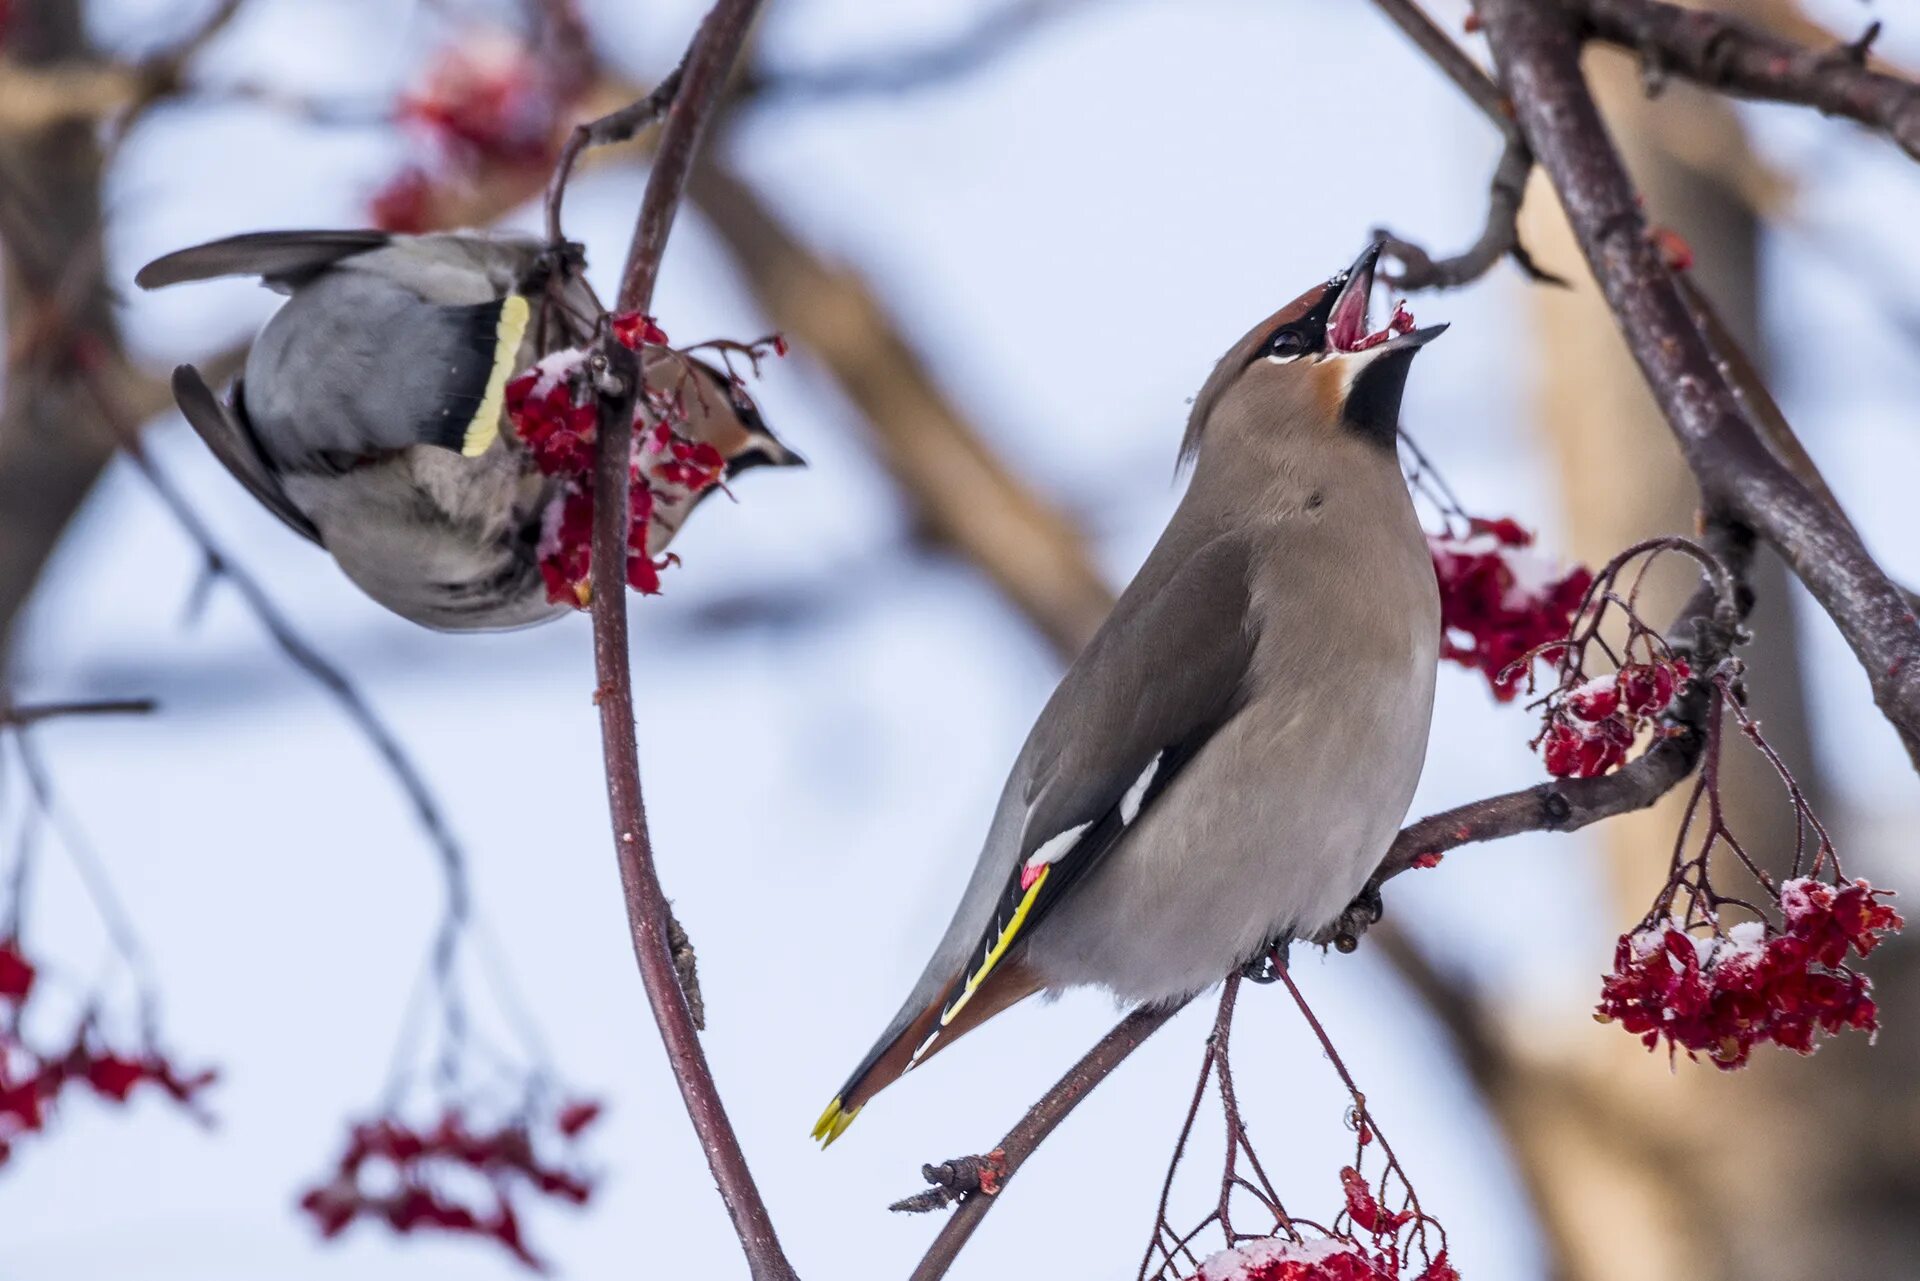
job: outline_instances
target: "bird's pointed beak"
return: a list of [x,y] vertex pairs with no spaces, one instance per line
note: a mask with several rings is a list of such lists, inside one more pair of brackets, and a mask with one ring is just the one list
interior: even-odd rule
[[1377,241],[1367,246],[1352,265],[1329,282],[1329,290],[1337,290],[1326,324],[1327,347],[1333,351],[1355,350],[1368,333],[1367,315],[1376,265],[1384,244]]
[[1328,356],[1367,352],[1375,355],[1422,346],[1447,330],[1445,323],[1416,330],[1413,317],[1404,302],[1397,302],[1386,325],[1374,331],[1367,315],[1378,261],[1385,246],[1382,240],[1369,245],[1348,269],[1332,278],[1327,288],[1333,299],[1327,313],[1325,347]]

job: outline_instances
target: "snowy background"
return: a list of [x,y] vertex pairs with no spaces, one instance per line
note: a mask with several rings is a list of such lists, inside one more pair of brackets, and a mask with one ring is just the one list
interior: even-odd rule
[[[756,473],[688,528],[663,598],[633,602],[643,774],[664,881],[700,950],[711,1060],[783,1238],[803,1276],[856,1280],[904,1275],[936,1227],[882,1208],[919,1185],[919,1163],[986,1147],[1116,1016],[1097,994],[1023,1006],[883,1095],[830,1153],[816,1152],[806,1129],[903,994],[965,879],[1007,765],[1058,674],[1050,649],[969,570],[915,550],[903,508],[805,351],[773,367],[758,394],[769,422],[813,461],[807,473]],[[1115,583],[1139,563],[1178,496],[1171,466],[1187,402],[1217,354],[1254,319],[1349,260],[1377,221],[1444,247],[1476,231],[1497,140],[1367,5],[1290,0],[1087,4],[973,77],[924,93],[750,116],[727,142],[735,159],[822,251],[855,263],[883,292],[950,393],[1038,485],[1081,517]],[[134,722],[56,724],[39,734],[64,800],[134,915],[164,992],[167,1036],[186,1060],[222,1066],[210,1134],[148,1099],[124,1114],[79,1101],[0,1178],[0,1277],[10,1281],[232,1281],[521,1276],[486,1246],[361,1229],[322,1249],[292,1200],[336,1153],[342,1121],[374,1106],[439,905],[431,856],[394,786],[341,717],[223,589],[183,624],[198,560],[136,476],[117,468],[98,489],[52,567],[18,658],[21,699],[153,694],[162,714]],[[482,912],[563,1073],[612,1109],[587,1146],[607,1177],[589,1212],[538,1211],[528,1233],[565,1277],[745,1275],[644,1010],[608,847],[585,617],[510,636],[444,638],[385,614],[242,494],[176,419],[148,437],[226,541],[418,753],[472,854]],[[1302,960],[1302,979],[1474,1281],[1537,1276],[1536,1245],[1505,1154],[1438,1033],[1367,951]],[[244,228],[355,223],[396,153],[376,132],[305,127],[247,108],[170,109],[137,132],[108,196],[115,279],[163,250]],[[1030,1163],[954,1271],[956,1278],[1132,1275],[1210,1014],[1203,1001],[1136,1055]],[[1766,285],[1786,407],[1889,570],[1920,581],[1920,530],[1904,479],[1920,467],[1912,351],[1830,261],[1787,235],[1769,243]],[[1390,911],[1511,1002],[1587,1002],[1619,923],[1600,916],[1599,871],[1582,839],[1530,838],[1466,852],[1392,887]],[[1524,286],[1504,267],[1468,293],[1415,300],[1420,319],[1454,324],[1412,377],[1405,417],[1468,501],[1552,529],[1557,497],[1527,430]],[[384,98],[443,30],[434,9],[351,0],[255,0],[213,58],[215,69],[329,96]],[[1347,1141],[1339,1086],[1282,995],[1250,989],[1236,1034],[1238,1072],[1267,1160],[1292,1204],[1331,1208]],[[1795,216],[1847,242],[1894,297],[1920,284],[1917,184],[1895,149],[1810,117],[1754,112],[1767,153],[1791,167],[1818,153],[1822,183]],[[1839,826],[1857,834],[1911,832],[1919,797],[1850,657],[1806,609],[1822,743],[1847,746]],[[1535,780],[1522,713],[1493,706],[1478,675],[1447,670],[1417,813]],[[764,23],[762,57],[790,65],[939,38],[970,12],[960,0],[781,0]],[[271,313],[272,295],[233,282],[125,298],[129,341],[156,369],[230,344]],[[767,329],[696,215],[678,227],[656,307],[677,340]],[[657,75],[683,45],[696,5],[587,3],[602,46]],[[582,180],[567,213],[608,281],[643,178],[623,169]],[[32,927],[86,963],[96,927],[64,863],[50,861]],[[186,25],[198,4],[120,0],[95,6],[101,38],[141,48]]]

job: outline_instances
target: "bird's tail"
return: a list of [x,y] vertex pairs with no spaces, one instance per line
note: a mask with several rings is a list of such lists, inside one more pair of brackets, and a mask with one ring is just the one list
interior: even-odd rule
[[972,1029],[1041,989],[1039,977],[1019,962],[999,966],[943,1028],[939,1023],[945,1002],[945,991],[898,1030],[883,1036],[821,1114],[811,1134],[825,1148],[838,1139],[874,1095]]

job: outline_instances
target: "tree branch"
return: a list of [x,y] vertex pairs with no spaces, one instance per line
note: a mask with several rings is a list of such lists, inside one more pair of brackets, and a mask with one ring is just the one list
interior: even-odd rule
[[1491,78],[1412,0],[1375,0],[1375,4],[1482,112],[1507,140],[1491,181],[1487,218],[1479,238],[1464,252],[1437,260],[1424,249],[1384,228],[1375,228],[1375,235],[1387,241],[1387,253],[1400,264],[1400,270],[1386,280],[1397,289],[1416,290],[1459,287],[1480,278],[1507,256],[1534,282],[1565,285],[1563,278],[1539,268],[1520,241],[1517,223],[1534,158],[1512,117],[1511,105]]
[[589,148],[627,142],[664,115],[678,95],[684,71],[684,62],[664,78],[649,92],[625,106],[573,129],[558,158],[547,191],[545,206],[546,234],[550,243],[559,244],[564,241],[561,223],[561,213],[565,192],[580,154]]
[[69,717],[152,713],[158,704],[151,698],[95,700],[15,705],[0,697],[0,726],[19,728],[49,720]]
[[1567,8],[1589,36],[1638,53],[1655,73],[1676,74],[1712,89],[1744,97],[1813,107],[1825,114],[1850,119],[1884,133],[1912,157],[1920,160],[1920,85],[1866,66],[1865,41],[1819,51],[1789,42],[1731,16],[1649,0],[1568,0]]
[[1865,669],[1877,702],[1920,767],[1920,626],[1906,597],[1883,573],[1850,527],[1773,453],[1744,414],[1741,401],[1649,238],[1645,216],[1579,67],[1579,41],[1567,10],[1515,0],[1483,0],[1481,8],[1490,42],[1529,142],[1557,188],[1586,258],[1709,504],[1750,526],[1779,551],[1842,632]]
[[[668,904],[656,871],[639,775],[629,648],[626,590],[632,421],[642,377],[638,357],[615,340],[604,321],[593,359],[601,387],[593,487],[595,514],[591,556],[592,628],[600,721],[614,842],[636,958],[646,993],[689,1115],[756,1281],[793,1281],[794,1276],[721,1099],[695,1026],[693,1011],[678,979]],[[759,6],[759,0],[718,0],[701,23],[687,51],[639,211],[617,303],[623,311],[649,309],[661,259],[697,148]],[[549,203],[557,225],[559,191]]]
[[[1164,1006],[1139,1008],[1127,1015],[1030,1108],[999,1144],[996,1166],[1001,1187],[1078,1104],[1125,1059],[1187,1004],[1185,1000]],[[964,1192],[961,1201],[911,1275],[910,1281],[935,1281],[945,1275],[959,1253],[997,1199],[997,1192],[976,1188]]]

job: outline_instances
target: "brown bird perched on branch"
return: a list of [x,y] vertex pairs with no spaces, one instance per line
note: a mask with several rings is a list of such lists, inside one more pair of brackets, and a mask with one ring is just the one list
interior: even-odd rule
[[[505,384],[541,356],[530,320],[553,279],[556,264],[547,244],[529,236],[459,232],[415,236],[346,230],[249,233],[178,251],[146,265],[135,278],[144,289],[234,275],[253,275],[290,297],[259,334],[227,401],[220,400],[190,364],[175,370],[174,392],[187,421],[237,480],[291,529],[325,548],[357,586],[392,611],[430,628],[459,631],[513,628],[559,617],[574,603],[550,600],[537,553],[553,515],[559,482],[539,472],[503,425]],[[644,358],[649,375],[666,378],[668,361],[707,380],[706,394],[690,395],[681,434],[719,450],[728,479],[753,465],[802,465],[804,460],[775,437],[738,383],[701,361],[651,345]],[[697,498],[675,508],[658,503],[648,527],[648,556],[662,554]],[[571,272],[558,291],[571,315],[591,318],[599,307]]]
[[1180,456],[1195,465],[1190,486],[1158,544],[1042,711],[1006,782],[973,876],[945,934],[901,1010],[816,1123],[814,1137],[831,1144],[875,1093],[989,1018],[1035,993],[1091,984],[1149,1005],[1190,996],[1292,939],[1316,936],[1355,905],[1402,822],[1423,766],[1441,635],[1435,573],[1397,458],[1401,393],[1415,353],[1446,326],[1417,329],[1403,307],[1377,332],[1366,319],[1378,244],[1252,329],[1220,359],[1193,406]]

